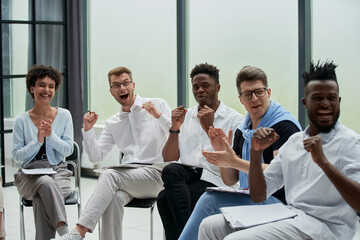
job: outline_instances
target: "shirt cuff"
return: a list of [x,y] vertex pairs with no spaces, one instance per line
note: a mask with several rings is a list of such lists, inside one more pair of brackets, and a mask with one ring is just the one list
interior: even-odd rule
[[163,113],[160,117],[159,119],[158,117],[158,121],[160,121],[160,126],[163,126],[164,129],[170,129],[171,125],[170,121]]
[[96,139],[96,134],[94,128],[89,129],[91,130],[86,131],[85,132],[83,127],[81,130],[82,132],[82,136],[83,134],[84,139]]

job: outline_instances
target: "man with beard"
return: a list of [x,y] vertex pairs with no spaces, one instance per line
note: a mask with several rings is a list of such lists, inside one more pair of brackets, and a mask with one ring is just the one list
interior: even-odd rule
[[198,105],[187,109],[181,106],[172,111],[172,123],[169,137],[162,152],[164,161],[178,161],[183,164],[172,163],[163,168],[162,177],[165,189],[159,193],[157,204],[158,208],[164,227],[167,240],[177,240],[189,217],[197,201],[206,188],[212,186],[223,186],[218,167],[207,162],[201,153],[201,149],[213,151],[208,135],[209,127],[215,127],[220,128],[224,131],[234,130],[242,121],[244,117],[234,110],[228,107],[218,99],[218,92],[220,91],[219,76],[219,70],[214,66],[206,63],[197,65],[192,70],[190,75],[191,79],[193,94]]
[[204,225],[200,230],[199,239],[296,239],[352,239],[356,232],[358,224],[356,220],[357,212],[360,212],[360,136],[350,129],[342,125],[338,121],[340,106],[339,88],[335,72],[336,65],[331,62],[319,63],[315,65],[311,63],[309,72],[303,72],[304,96],[302,102],[307,111],[309,118],[309,125],[304,132],[296,133],[280,148],[278,154],[264,172],[261,167],[261,157],[263,150],[280,138],[272,128],[260,128],[253,134],[250,160],[249,180],[251,199],[256,202],[262,202],[278,189],[284,186],[286,200],[290,209],[297,213],[296,217],[266,224],[239,231],[232,230],[224,221],[222,216],[217,216],[219,223],[215,226]]
[[100,139],[96,140],[95,131],[93,127],[98,118],[98,114],[94,112],[89,112],[84,115],[84,127],[82,131],[84,139],[84,148],[92,162],[101,161],[115,144],[124,155],[122,163],[134,165],[129,168],[117,168],[105,170],[100,176],[94,191],[90,197],[84,210],[77,223],[75,229],[59,238],[61,240],[73,240],[84,239],[86,232],[92,232],[102,216],[101,239],[121,239],[122,223],[124,211],[124,206],[134,198],[155,198],[163,187],[163,183],[161,179],[161,168],[153,164],[163,161],[161,151],[166,141],[170,124],[170,107],[163,99],[155,98],[143,98],[136,94],[131,71],[125,67],[118,67],[109,71],[108,76],[111,94],[121,106],[119,112],[115,114],[106,121]]

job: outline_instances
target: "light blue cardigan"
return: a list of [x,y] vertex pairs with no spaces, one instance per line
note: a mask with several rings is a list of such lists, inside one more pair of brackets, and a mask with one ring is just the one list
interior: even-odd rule
[[[50,165],[56,165],[65,160],[65,158],[73,153],[73,124],[71,114],[67,109],[58,108],[58,112],[52,124],[52,132],[50,136],[46,138],[46,152]],[[43,143],[39,143],[37,136],[38,130],[31,119],[27,111],[16,118],[13,130],[13,148],[12,155],[15,160],[20,163],[21,167],[25,166],[35,157]]]

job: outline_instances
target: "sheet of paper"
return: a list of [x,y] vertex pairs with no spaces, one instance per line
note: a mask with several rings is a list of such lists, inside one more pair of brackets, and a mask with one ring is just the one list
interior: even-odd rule
[[119,169],[121,168],[134,169],[147,166],[151,166],[151,164],[147,164],[133,163],[128,163],[126,164],[122,164],[114,165],[106,167],[99,169],[94,169],[93,171],[97,173],[102,173],[104,170],[109,169]]
[[54,174],[58,173],[51,168],[36,168],[34,169],[22,169],[22,173],[28,175],[44,175]]
[[237,229],[247,228],[250,227],[267,223],[285,219],[295,217],[297,214],[281,203],[276,203],[278,204],[258,205],[240,206],[230,207],[226,207],[220,208],[221,212],[232,228]]
[[208,187],[207,186],[206,191],[210,191],[225,192],[240,194],[250,195],[249,194],[249,190],[247,189],[237,189],[225,186],[221,187]]

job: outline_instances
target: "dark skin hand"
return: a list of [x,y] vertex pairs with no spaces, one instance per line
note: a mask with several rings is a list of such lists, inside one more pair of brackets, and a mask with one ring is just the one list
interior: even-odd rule
[[207,134],[211,126],[213,126],[214,118],[214,110],[207,106],[208,105],[203,105],[205,106],[198,112],[198,115],[197,115],[200,122],[201,126]]

